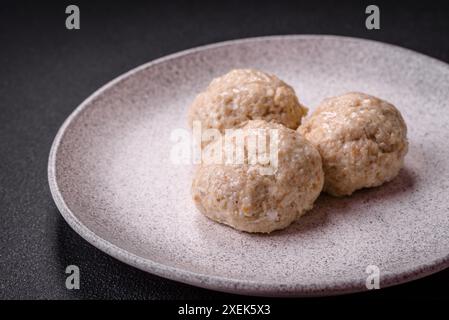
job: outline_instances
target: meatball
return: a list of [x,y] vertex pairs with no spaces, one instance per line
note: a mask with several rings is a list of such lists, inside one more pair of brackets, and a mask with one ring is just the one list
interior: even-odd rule
[[275,76],[259,71],[251,69],[236,69],[212,81],[204,92],[200,93],[194,100],[190,107],[188,115],[189,125],[192,127],[194,121],[199,121],[204,129],[216,128],[224,133],[224,129],[232,128],[249,120],[255,120],[259,119],[279,123],[295,130],[301,122],[301,118],[306,115],[308,109],[300,104],[293,88]]
[[325,179],[324,190],[330,194],[336,196],[350,195],[356,190],[361,188],[378,186],[394,178],[403,166],[404,158],[408,150],[407,127],[399,111],[391,104],[378,98],[362,93],[348,93],[340,96],[325,99],[298,130],[309,141],[316,146],[322,157]]
[[[241,130],[245,138],[245,154],[244,161],[240,164],[202,164],[197,168],[192,185],[192,197],[199,211],[211,219],[230,226],[239,230],[248,232],[269,233],[276,230],[285,228],[311,208],[322,189],[324,181],[321,158],[315,147],[294,130],[285,127],[281,125],[260,120],[255,120],[247,123]],[[249,138],[254,132],[258,133],[257,137],[265,136],[270,146],[277,145],[271,149],[266,148],[267,153],[275,152],[276,161],[257,163],[250,161]],[[216,148],[220,141],[215,141],[207,147]],[[275,169],[271,171],[266,171],[268,165]],[[273,132],[277,132],[277,136],[271,136]],[[276,144],[270,143],[276,139]],[[260,153],[260,143],[257,151]]]

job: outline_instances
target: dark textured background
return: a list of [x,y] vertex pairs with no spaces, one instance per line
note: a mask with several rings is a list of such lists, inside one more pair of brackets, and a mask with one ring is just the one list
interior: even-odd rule
[[[381,31],[369,31],[365,29],[365,2],[319,1],[206,1],[89,2],[71,1],[81,9],[81,30],[71,31],[65,29],[65,8],[69,2],[0,2],[0,278],[0,298],[15,299],[29,298],[66,299],[94,298],[171,299],[205,299],[239,297],[183,285],[142,272],[119,262],[99,251],[75,234],[62,219],[52,200],[47,183],[47,159],[52,140],[61,124],[80,102],[103,84],[133,67],[170,53],[204,44],[245,37],[280,34],[336,34],[374,39],[403,46],[445,61],[449,63],[449,2],[422,1],[418,3],[390,1],[386,2],[372,1],[381,8]],[[377,291],[325,299],[332,300],[408,297],[415,298],[449,298],[449,269],[432,276],[406,284]],[[65,289],[65,266],[75,264],[81,268],[81,290],[69,291]]]

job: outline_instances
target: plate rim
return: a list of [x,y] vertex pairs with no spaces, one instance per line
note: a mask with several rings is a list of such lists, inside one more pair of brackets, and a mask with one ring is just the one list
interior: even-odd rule
[[[347,41],[368,42],[391,47],[396,50],[401,50],[420,57],[449,70],[449,64],[437,59],[407,48],[392,44],[369,39],[336,35],[320,34],[292,34],[288,35],[271,35],[230,40],[199,46],[163,56],[135,67],[111,80],[92,93],[73,110],[60,127],[52,143],[48,160],[48,181],[52,197],[61,215],[71,228],[85,240],[98,249],[120,261],[146,272],[165,278],[187,284],[208,289],[230,293],[247,295],[276,297],[295,296],[295,297],[336,295],[366,291],[359,281],[343,281],[335,280],[324,282],[324,285],[315,285],[296,283],[276,283],[230,278],[194,272],[160,263],[141,257],[118,246],[99,236],[80,221],[65,202],[56,178],[56,165],[59,147],[68,128],[74,121],[90,104],[94,100],[110,88],[131,76],[154,65],[201,51],[249,42],[273,40],[330,39]],[[390,273],[382,277],[381,288],[389,287],[425,277],[449,267],[449,249],[448,253],[444,256],[398,272]]]

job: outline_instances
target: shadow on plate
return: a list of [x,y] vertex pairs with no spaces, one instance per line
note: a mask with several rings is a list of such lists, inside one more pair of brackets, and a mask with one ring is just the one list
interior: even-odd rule
[[329,215],[335,215],[339,214],[350,215],[354,215],[361,214],[353,207],[358,207],[362,204],[370,204],[375,205],[380,201],[393,201],[399,198],[406,193],[412,191],[415,186],[416,180],[415,174],[409,169],[404,167],[399,173],[396,178],[380,186],[372,188],[367,188],[356,191],[352,195],[343,197],[336,197],[323,193],[319,196],[314,205],[314,208],[307,213],[291,226],[274,234],[279,235],[290,234],[299,232],[303,233],[315,228],[325,225]]

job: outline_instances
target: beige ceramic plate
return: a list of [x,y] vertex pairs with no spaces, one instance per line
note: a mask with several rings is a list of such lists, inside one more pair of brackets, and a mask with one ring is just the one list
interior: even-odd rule
[[[74,230],[95,246],[120,260],[146,271],[175,280],[212,289],[245,294],[280,296],[326,295],[366,290],[367,266],[374,265],[379,269],[381,288],[418,278],[445,268],[449,263],[449,116],[449,68],[446,64],[406,49],[367,40],[329,36],[280,36],[233,41],[199,48],[166,57],[139,67],[114,80],[96,92],[79,106],[63,125],[54,141],[49,160],[49,180],[53,197],[61,213]],[[295,88],[302,102],[313,109],[322,98],[350,91],[362,91],[381,97],[395,104],[401,111],[409,127],[410,150],[404,168],[395,180],[381,187],[357,192],[351,197],[339,199],[321,196],[310,213],[286,230],[267,236],[245,234],[208,220],[197,212],[190,198],[191,166],[175,165],[169,159],[174,142],[170,140],[173,130],[186,127],[186,110],[193,97],[214,77],[238,67],[252,67],[276,74]]]

